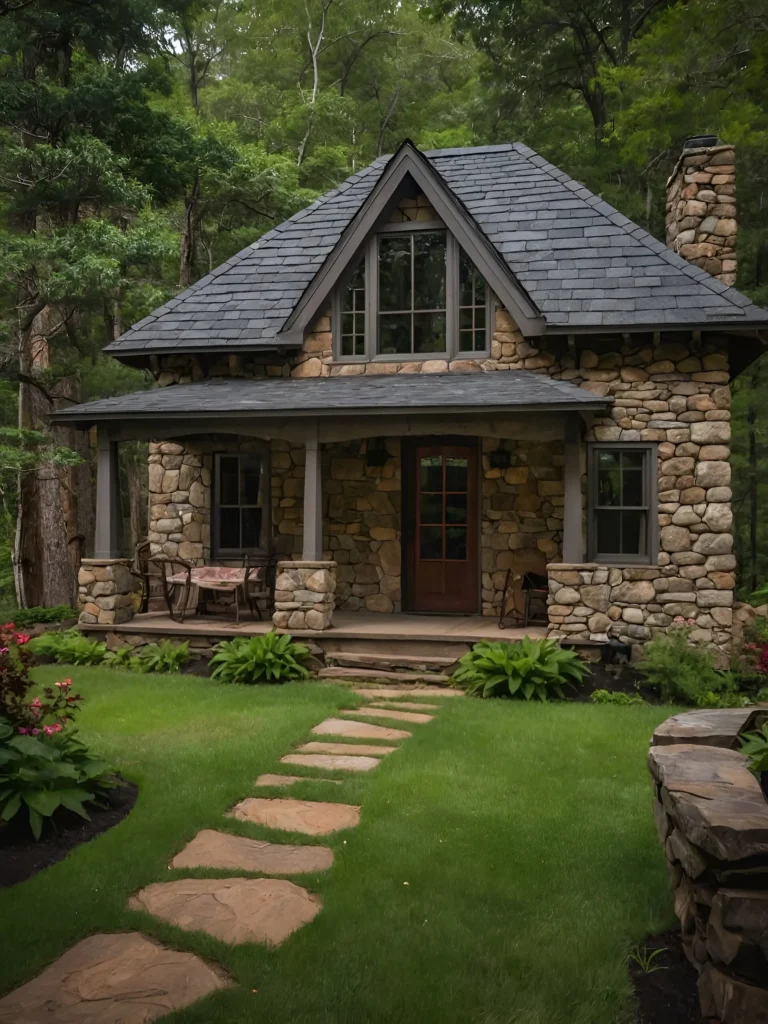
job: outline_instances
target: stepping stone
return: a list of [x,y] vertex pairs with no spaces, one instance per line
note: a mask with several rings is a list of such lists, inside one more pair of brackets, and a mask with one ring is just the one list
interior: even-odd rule
[[346,804],[310,801],[282,798],[246,798],[237,804],[229,813],[231,817],[272,828],[312,835],[325,835],[344,829],[354,827],[360,822],[360,807]]
[[266,786],[275,786],[286,787],[296,783],[309,781],[316,782],[324,782],[336,784],[341,784],[341,780],[328,779],[312,777],[274,774],[267,773],[259,776],[254,784],[259,787]]
[[434,716],[421,713],[384,710],[367,707],[358,709],[354,711],[347,711],[341,712],[346,716],[357,716],[369,718],[379,718],[394,719],[414,723],[420,723],[424,724],[432,721]]
[[222,869],[232,869],[282,875],[329,870],[335,858],[331,849],[319,846],[304,846],[275,844],[211,830],[201,830],[171,862],[171,868],[185,868],[202,867]]
[[368,771],[377,767],[380,763],[378,758],[366,756],[358,756],[322,754],[313,754],[293,753],[280,758],[282,763],[332,770],[353,771]]
[[381,757],[396,751],[397,747],[380,745],[341,743],[312,741],[304,744],[297,748],[298,752],[305,753],[348,754]]
[[434,697],[454,697],[465,696],[462,689],[434,686],[408,687],[382,686],[384,687],[366,687],[354,688],[352,692],[369,699],[399,699],[403,697],[419,697],[423,696]]
[[417,711],[430,710],[439,710],[441,705],[426,703],[410,702],[406,701],[390,702],[382,701],[371,704],[371,707],[377,708],[402,709]]
[[34,979],[0,1000],[0,1023],[5,1024],[147,1024],[174,1011],[182,1009],[213,992],[233,984],[223,971],[192,954],[169,949],[137,932],[113,934],[97,934],[80,941]]
[[350,738],[392,740],[409,738],[412,734],[410,732],[393,728],[358,722],[354,722],[339,718],[329,718],[312,729],[312,734],[321,735],[346,736]]
[[319,897],[287,880],[265,878],[261,879],[230,878],[226,879],[186,879],[151,884],[129,899],[129,909],[143,911],[188,931],[202,931],[229,944],[258,942],[273,946],[281,943],[320,912],[322,905]]

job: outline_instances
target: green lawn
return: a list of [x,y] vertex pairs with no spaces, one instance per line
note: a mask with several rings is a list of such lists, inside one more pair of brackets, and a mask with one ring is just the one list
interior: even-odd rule
[[143,676],[93,669],[37,669],[37,678],[50,682],[69,674],[87,698],[80,720],[81,735],[141,787],[137,806],[123,823],[22,885],[0,892],[0,989],[4,991],[29,978],[80,938],[96,931],[135,929],[222,963],[240,985],[163,1020],[177,1024],[432,1024],[623,1024],[634,1019],[624,956],[629,947],[673,922],[664,863],[653,827],[645,758],[649,734],[671,711],[664,708],[526,704],[521,702],[449,700],[430,725],[412,726],[414,736],[369,775],[346,778],[342,786],[303,782],[289,795],[363,804],[361,827],[321,839],[336,850],[336,865],[327,873],[294,879],[322,895],[323,913],[276,950],[250,945],[235,947],[179,930],[126,908],[128,894],[153,881],[191,874],[168,871],[168,860],[202,827],[216,827],[255,837],[307,843],[308,839],[223,819],[222,812],[252,791],[253,780],[338,708],[355,706],[359,699],[344,688],[311,684],[280,687],[228,687],[193,677]]

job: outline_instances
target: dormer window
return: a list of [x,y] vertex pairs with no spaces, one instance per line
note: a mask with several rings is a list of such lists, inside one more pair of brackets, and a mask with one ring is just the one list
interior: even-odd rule
[[482,356],[490,351],[491,310],[489,289],[484,279],[450,233],[439,221],[407,224],[385,224],[369,240],[362,255],[336,294],[332,318],[335,356],[340,361],[378,360],[383,361]]

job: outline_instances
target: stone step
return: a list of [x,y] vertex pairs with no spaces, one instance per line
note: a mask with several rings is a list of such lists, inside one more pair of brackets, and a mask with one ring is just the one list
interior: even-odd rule
[[283,798],[246,798],[233,807],[228,816],[270,828],[310,835],[325,835],[348,828],[357,827],[360,819],[360,806],[335,803],[299,800]]
[[431,703],[419,702],[412,702],[401,700],[391,701],[378,701],[371,704],[371,707],[378,709],[401,709],[413,711],[420,711],[439,710],[441,705]]
[[202,830],[172,859],[171,867],[177,869],[202,867],[229,870],[238,870],[268,874],[287,875],[329,870],[335,860],[332,850],[324,846],[276,844],[212,830]]
[[378,726],[372,723],[365,723],[342,718],[330,718],[320,723],[311,730],[314,735],[346,737],[357,739],[392,740],[407,739],[413,734],[408,731],[387,727]]
[[389,671],[406,670],[421,673],[443,669],[450,669],[456,664],[458,656],[445,655],[441,656],[435,655],[378,653],[369,650],[357,652],[340,651],[327,653],[326,660],[329,666],[337,666]]
[[327,634],[317,639],[327,658],[334,658],[338,655],[380,655],[388,659],[414,658],[421,662],[435,657],[450,659],[451,665],[470,649],[471,644],[465,639],[454,640],[445,634],[419,637],[380,635],[375,634],[358,637],[339,637],[333,635],[334,630],[330,630]]
[[353,718],[358,718],[391,719],[404,722],[425,724],[431,722],[434,716],[429,714],[395,710],[387,710],[368,707],[364,707],[351,711],[345,711],[341,713],[346,717]]
[[378,758],[367,756],[358,756],[342,754],[331,754],[295,753],[286,755],[281,758],[281,763],[314,768],[321,768],[329,770],[360,772],[374,770],[380,763]]
[[464,691],[457,688],[450,688],[439,686],[398,686],[393,684],[379,687],[368,686],[356,688],[351,691],[369,700],[382,698],[399,700],[404,697],[459,697],[464,696]]
[[450,681],[450,676],[446,674],[414,671],[400,671],[343,667],[327,667],[319,670],[318,677],[328,679],[373,680],[390,681],[394,683],[422,682],[437,685],[447,685]]

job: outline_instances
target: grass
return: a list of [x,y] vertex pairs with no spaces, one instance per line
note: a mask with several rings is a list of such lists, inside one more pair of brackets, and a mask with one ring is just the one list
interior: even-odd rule
[[291,795],[363,804],[361,826],[320,840],[335,848],[336,864],[329,872],[296,879],[322,896],[324,911],[277,950],[251,944],[233,948],[202,934],[187,933],[125,908],[128,895],[149,882],[192,874],[215,876],[225,871],[169,872],[168,861],[200,828],[215,827],[254,837],[308,843],[308,837],[274,833],[220,816],[238,799],[250,794],[257,773],[274,770],[280,756],[308,736],[312,724],[359,699],[341,687],[310,684],[279,687],[228,687],[193,677],[145,676],[92,669],[37,669],[41,681],[70,675],[87,698],[81,718],[81,735],[140,786],[140,798],[129,819],[38,876],[0,895],[0,988],[4,991],[29,978],[80,938],[96,931],[139,929],[175,946],[221,962],[239,984],[164,1020],[171,1024],[411,1024],[624,1024],[633,1020],[625,954],[647,935],[669,926],[673,920],[664,864],[653,826],[645,760],[648,736],[670,709],[466,700],[449,700],[431,725],[412,727],[413,737],[369,775],[346,778],[341,787],[309,781],[291,789]]

